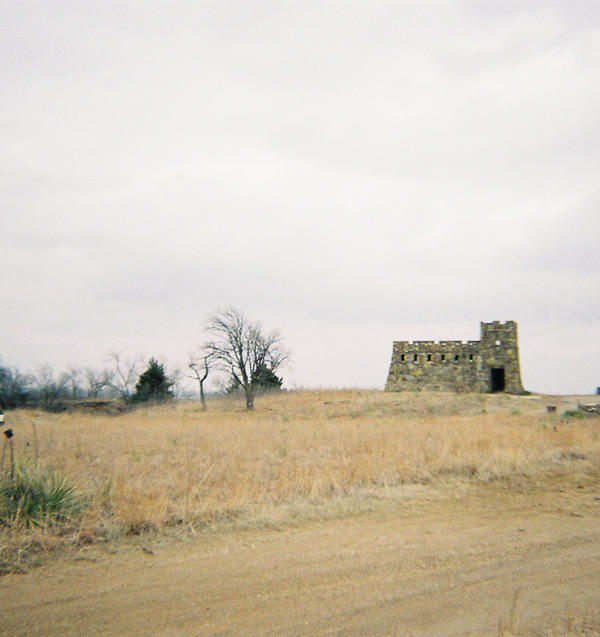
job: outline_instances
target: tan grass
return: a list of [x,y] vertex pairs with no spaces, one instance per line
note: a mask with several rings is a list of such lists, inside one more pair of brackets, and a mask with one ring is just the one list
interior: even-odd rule
[[398,394],[357,390],[332,391],[299,391],[259,397],[254,412],[245,412],[241,403],[227,399],[211,400],[205,412],[195,403],[181,403],[145,408],[115,416],[74,413],[57,415],[27,411],[7,413],[6,420],[14,426],[17,458],[39,454],[39,462],[57,464],[90,502],[79,530],[85,536],[100,532],[133,531],[170,524],[204,524],[262,506],[282,506],[300,498],[316,505],[368,489],[382,489],[403,484],[445,479],[490,480],[517,474],[540,480],[549,470],[580,471],[596,470],[600,464],[600,419],[561,420],[560,412],[547,414],[545,397],[436,393]]

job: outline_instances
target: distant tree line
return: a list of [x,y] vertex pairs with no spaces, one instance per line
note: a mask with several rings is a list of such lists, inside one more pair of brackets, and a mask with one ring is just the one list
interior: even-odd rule
[[[144,366],[140,357],[128,357],[114,351],[109,357],[107,366],[101,369],[72,367],[68,371],[57,374],[49,365],[42,366],[33,373],[24,373],[17,369],[0,364],[0,409],[11,409],[26,407],[36,407],[54,411],[62,410],[77,401],[108,399],[119,399],[126,405],[133,405],[150,401],[163,402],[179,396],[179,384],[183,377],[182,370],[167,371],[164,364],[154,357],[150,358]],[[243,313],[233,307],[227,307],[210,316],[205,326],[210,338],[190,356],[188,367],[192,378],[198,382],[202,406],[206,407],[204,384],[210,373],[215,372],[221,380],[220,385],[225,393],[243,393],[247,409],[253,409],[255,396],[261,392],[280,390],[284,380],[275,373],[289,359],[278,332],[265,333],[259,323],[249,321]]]
[[141,363],[139,358],[125,358],[120,354],[112,353],[108,367],[102,369],[86,368],[73,368],[58,374],[48,365],[44,365],[33,373],[24,373],[17,369],[0,364],[0,409],[13,409],[23,407],[36,407],[51,411],[60,411],[74,402],[89,399],[120,399],[127,405],[150,400],[166,400],[176,395],[176,386],[182,375],[177,369],[170,376],[166,372],[163,364],[151,358],[145,371],[140,374]]

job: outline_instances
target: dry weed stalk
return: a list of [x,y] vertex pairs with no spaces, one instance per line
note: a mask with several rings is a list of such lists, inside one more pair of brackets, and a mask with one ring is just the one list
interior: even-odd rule
[[505,626],[501,618],[499,621],[498,637],[512,637],[517,635],[518,627],[518,623],[517,608],[521,590],[520,587],[516,589],[512,599],[511,608],[507,625]]

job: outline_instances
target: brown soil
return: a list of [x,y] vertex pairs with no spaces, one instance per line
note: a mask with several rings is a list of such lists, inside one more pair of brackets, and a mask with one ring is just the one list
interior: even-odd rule
[[465,488],[459,495],[448,487],[444,493],[427,488],[393,507],[383,507],[359,516],[270,529],[205,533],[186,541],[164,538],[135,538],[62,556],[29,573],[8,575],[0,580],[0,632],[9,635],[300,635],[565,635],[600,635],[600,486],[594,479],[569,485],[565,480],[549,484],[508,489],[497,485]]

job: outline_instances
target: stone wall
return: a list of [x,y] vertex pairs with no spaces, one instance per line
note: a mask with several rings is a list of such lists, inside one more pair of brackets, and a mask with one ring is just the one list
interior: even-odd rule
[[421,389],[471,392],[504,391],[521,394],[523,390],[520,374],[516,323],[509,321],[505,323],[496,321],[492,323],[481,323],[482,340],[478,341],[396,341],[393,345],[392,359],[386,384],[386,391],[416,390]]

